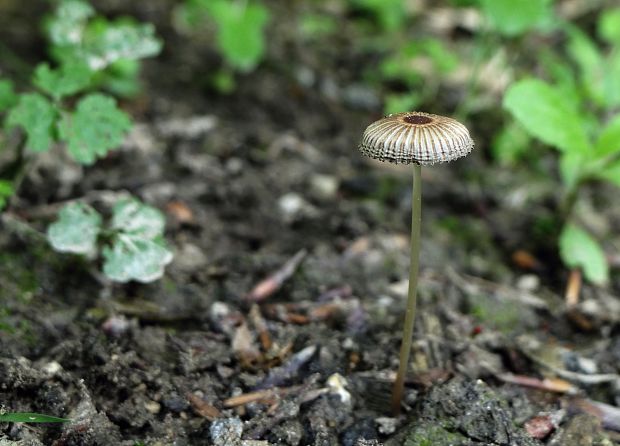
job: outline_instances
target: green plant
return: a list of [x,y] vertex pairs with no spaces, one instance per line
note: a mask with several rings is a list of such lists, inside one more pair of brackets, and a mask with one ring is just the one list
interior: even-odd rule
[[118,96],[128,97],[136,95],[140,89],[138,77],[140,59],[156,55],[161,51],[162,43],[155,35],[153,24],[141,24],[130,18],[121,18],[111,21],[96,15],[96,11],[87,2],[80,0],[61,0],[53,14],[46,19],[44,26],[49,44],[50,55],[61,66],[80,64],[86,65],[92,72],[89,87],[94,88],[103,88]]
[[593,283],[604,284],[608,279],[608,265],[603,251],[598,244],[579,223],[573,221],[578,219],[572,212],[580,189],[587,183],[594,180],[604,180],[612,182],[620,186],[620,146],[617,142],[620,138],[620,114],[594,131],[595,138],[590,137],[591,126],[594,122],[583,108],[585,104],[572,102],[564,93],[560,87],[535,79],[524,79],[511,86],[504,97],[504,105],[532,136],[557,149],[560,155],[560,175],[565,191],[561,208],[563,219],[566,223],[559,240],[562,259],[569,267],[582,267],[586,276]]
[[233,69],[243,72],[253,71],[263,58],[266,46],[264,32],[270,16],[269,11],[259,0],[232,1],[228,0],[186,0],[178,12],[184,23],[192,28],[200,26],[207,17],[214,21],[217,26],[216,43],[227,64]]
[[405,3],[401,0],[349,0],[352,7],[368,12],[373,19],[377,22],[381,29],[387,33],[396,31],[403,26],[407,18]]
[[[28,162],[34,153],[46,152],[59,143],[65,147],[70,158],[81,164],[90,165],[120,145],[132,125],[130,117],[119,108],[115,98],[96,89],[112,90],[116,93],[128,93],[134,91],[137,60],[155,54],[161,50],[161,42],[155,38],[152,25],[136,23],[129,19],[120,19],[112,22],[97,16],[89,4],[80,0],[62,0],[44,25],[50,41],[52,54],[58,66],[52,67],[44,61],[35,67],[30,90],[18,94],[9,80],[0,80],[0,119],[4,114],[4,126],[7,130],[20,129],[23,135],[13,163],[0,171],[0,209],[5,206],[11,195],[18,192],[21,181],[27,174]],[[171,254],[165,247],[161,238],[164,225],[163,216],[156,210],[143,205],[133,198],[121,202],[115,207],[110,231],[101,230],[101,218],[90,206],[75,204],[63,208],[58,222],[49,227],[48,235],[53,247],[58,250],[95,256],[97,239],[107,237],[110,243],[103,248],[104,273],[113,280],[124,282],[129,280],[150,281],[161,277],[164,266],[171,261]]]
[[110,223],[104,226],[102,216],[89,205],[77,202],[66,205],[59,213],[59,219],[48,228],[48,239],[54,250],[82,255],[92,259],[101,253],[103,260],[103,273],[113,281],[126,282],[133,280],[144,282],[149,282],[159,279],[163,274],[164,268],[172,259],[172,254],[167,248],[163,239],[163,234],[165,227],[165,218],[157,209],[143,204],[132,196],[118,201],[113,208]]
[[582,31],[571,24],[563,24],[567,39],[566,51],[572,60],[572,65],[552,52],[544,52],[541,60],[553,82],[547,82],[534,78],[520,80],[509,88],[504,98],[504,106],[527,132],[531,136],[558,150],[560,177],[564,191],[560,211],[563,228],[558,239],[560,256],[568,267],[582,269],[586,278],[596,284],[605,284],[609,277],[609,267],[603,250],[594,237],[587,230],[585,218],[574,211],[580,192],[584,186],[595,181],[604,181],[620,186],[620,115],[617,111],[620,104],[620,9],[616,8],[602,12],[598,20],[596,32],[604,45],[599,45]]

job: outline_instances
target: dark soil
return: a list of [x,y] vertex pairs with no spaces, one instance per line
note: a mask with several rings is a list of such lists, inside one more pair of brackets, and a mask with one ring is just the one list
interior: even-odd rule
[[[0,445],[414,445],[609,445],[617,438],[618,364],[620,354],[618,286],[598,290],[585,285],[579,307],[567,311],[562,296],[566,275],[554,252],[555,185],[536,171],[499,169],[487,160],[489,125],[497,111],[479,112],[468,119],[478,148],[466,160],[424,170],[420,309],[403,413],[394,419],[389,412],[390,390],[397,364],[408,268],[410,170],[364,160],[355,148],[365,126],[380,115],[380,95],[363,82],[363,72],[373,64],[355,45],[357,35],[349,23],[332,43],[302,41],[288,17],[301,13],[297,2],[270,2],[274,16],[267,60],[253,73],[237,77],[238,89],[226,96],[211,90],[207,78],[221,63],[207,35],[179,36],[170,25],[171,2],[99,1],[96,7],[107,14],[126,13],[155,23],[167,44],[162,56],[145,64],[143,96],[124,105],[138,123],[122,149],[88,169],[71,165],[59,151],[40,157],[24,184],[15,207],[3,215],[0,234],[0,401],[6,410],[44,413],[72,419],[65,425],[0,424]],[[111,200],[126,190],[168,214],[167,240],[177,253],[164,278],[153,284],[111,285],[85,260],[52,252],[42,233],[64,201],[83,197],[106,214]],[[17,32],[40,13],[25,13],[8,1],[0,38],[35,61],[42,57],[35,31]],[[293,272],[274,293],[252,302],[250,290],[294,259]],[[459,97],[448,94],[429,107],[430,112],[450,113]],[[606,223],[618,226],[620,213],[615,204]],[[596,200],[613,202],[611,191],[599,190]],[[534,379],[534,388],[519,385],[525,376]]]

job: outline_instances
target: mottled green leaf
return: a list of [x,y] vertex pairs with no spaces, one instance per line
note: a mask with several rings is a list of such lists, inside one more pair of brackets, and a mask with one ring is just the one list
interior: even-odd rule
[[0,79],[0,113],[10,108],[16,104],[18,100],[18,96],[15,94],[13,84],[10,80]]
[[162,43],[155,35],[155,27],[151,24],[139,24],[129,20],[120,20],[116,22],[110,22],[99,19],[89,24],[85,33],[82,45],[85,61],[92,70],[100,70],[119,60],[126,59],[134,60],[156,55],[161,51]]
[[50,39],[53,44],[62,46],[78,44],[81,40],[83,31],[88,19],[94,15],[96,11],[87,3],[80,0],[61,0],[54,13],[49,19],[47,23],[47,29]]
[[145,282],[153,281],[163,276],[164,268],[172,259],[172,254],[166,247],[162,237],[165,226],[165,218],[160,211],[152,207],[148,206],[133,198],[129,198],[119,201],[113,208],[112,228],[118,232],[111,247],[106,247],[103,252],[105,260],[104,267],[104,273],[113,280],[123,282],[134,280]]
[[609,267],[604,252],[596,240],[592,238],[590,234],[573,224],[567,224],[562,231],[560,238],[560,253],[563,261],[568,267],[575,268],[581,268],[586,278],[590,281],[599,285],[603,285],[607,283],[609,279]]
[[234,67],[243,71],[251,71],[261,59],[265,50],[265,43],[263,31],[269,19],[269,12],[264,6],[258,3],[250,2],[238,3],[225,0],[211,0],[206,6],[209,13],[217,23],[218,27],[217,38],[217,44],[228,62]]
[[19,412],[15,413],[4,413],[0,414],[0,422],[9,422],[32,423],[61,423],[70,422],[70,419],[61,418],[37,413],[32,413]]
[[47,233],[48,239],[53,248],[57,251],[62,252],[68,252],[90,256],[95,256],[97,239],[101,229],[101,216],[91,207],[85,204],[79,203],[72,203],[65,206],[60,210],[58,220],[49,226]]
[[43,96],[35,93],[20,95],[17,105],[10,110],[6,122],[9,127],[19,126],[25,130],[27,136],[26,147],[34,151],[39,152],[48,151],[53,140],[53,130],[57,114],[55,107]]
[[535,27],[545,20],[550,13],[549,0],[479,0],[483,11],[494,27],[501,33],[507,36],[515,36]]
[[549,84],[536,79],[525,79],[514,84],[509,88],[504,98],[503,104],[524,127],[530,134],[546,143],[563,151],[587,153],[591,147],[584,129],[582,117],[574,108],[572,104],[564,98],[562,94]]
[[165,217],[158,209],[144,204],[133,198],[128,198],[118,201],[115,205],[113,210],[112,227],[118,230],[145,238],[156,238],[163,234],[165,227]]
[[57,100],[61,99],[62,97],[74,94],[88,87],[91,79],[92,73],[85,65],[77,63],[68,64],[64,65],[57,69],[51,69],[48,64],[42,63],[36,67],[33,81],[35,85]]
[[103,254],[105,260],[103,268],[104,274],[114,281],[123,282],[134,280],[145,283],[155,281],[163,276],[165,267],[172,259],[172,254],[161,242],[142,238],[136,235],[121,234],[116,239],[111,248],[105,246]]
[[91,164],[99,157],[103,157],[111,150],[119,146],[124,136],[131,126],[131,122],[128,116],[116,106],[116,102],[113,98],[100,94],[91,94],[80,100],[74,113],[64,115],[59,125],[59,136],[67,142],[68,150],[73,159],[84,164]]

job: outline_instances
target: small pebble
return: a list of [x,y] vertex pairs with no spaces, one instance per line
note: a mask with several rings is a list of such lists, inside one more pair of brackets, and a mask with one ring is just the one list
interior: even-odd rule
[[233,417],[234,418],[218,419],[213,421],[210,427],[210,432],[211,440],[215,446],[231,446],[238,443],[240,441],[243,430],[243,423],[239,418]]

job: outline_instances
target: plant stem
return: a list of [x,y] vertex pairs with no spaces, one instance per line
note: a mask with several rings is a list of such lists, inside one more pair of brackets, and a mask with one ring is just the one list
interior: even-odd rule
[[409,360],[412,343],[415,318],[417,288],[419,265],[420,238],[421,226],[421,166],[414,163],[413,176],[412,207],[411,242],[409,283],[408,288],[408,295],[402,341],[400,353],[400,360],[399,367],[393,389],[392,398],[392,411],[395,416],[400,412],[400,406],[404,390],[404,382]]

